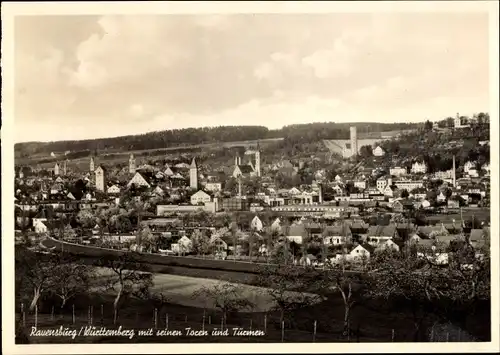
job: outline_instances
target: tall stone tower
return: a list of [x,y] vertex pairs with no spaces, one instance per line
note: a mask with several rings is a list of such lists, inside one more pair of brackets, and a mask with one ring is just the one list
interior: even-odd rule
[[453,187],[456,187],[456,170],[455,159],[455,155],[453,155],[453,159],[452,174]]
[[197,190],[198,188],[198,170],[194,156],[193,158],[190,167],[190,188],[193,189]]
[[56,161],[54,168],[54,175],[56,175],[56,176],[60,175],[60,168],[58,163]]
[[136,161],[133,154],[130,154],[129,161],[129,173],[131,174],[135,174],[136,172]]
[[260,146],[258,143],[255,153],[255,168],[256,174],[259,178],[261,175],[261,169],[260,152]]
[[95,185],[97,190],[103,192],[107,191],[106,190],[106,171],[104,167],[100,166],[98,166],[98,167],[95,171]]
[[457,113],[455,118],[454,121],[454,127],[461,127],[461,119],[459,113]]
[[95,170],[95,163],[94,156],[91,156],[90,160],[90,164],[89,168],[90,172],[94,172]]
[[67,159],[64,161],[63,170],[63,175],[66,176],[67,176],[67,164],[68,160]]
[[357,133],[357,129],[355,126],[351,126],[353,127],[350,127],[350,138],[351,152],[351,156],[357,156],[358,154],[358,144]]

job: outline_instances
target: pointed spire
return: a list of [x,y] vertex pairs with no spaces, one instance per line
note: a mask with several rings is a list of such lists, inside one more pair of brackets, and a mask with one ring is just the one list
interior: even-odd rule
[[195,162],[195,157],[193,157],[190,167],[191,169],[196,168],[197,168],[196,161]]

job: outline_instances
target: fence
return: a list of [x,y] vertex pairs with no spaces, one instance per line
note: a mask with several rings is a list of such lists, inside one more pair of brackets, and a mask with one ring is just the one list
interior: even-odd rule
[[[249,316],[238,314],[229,314],[225,317],[219,312],[212,310],[201,310],[199,314],[170,313],[168,307],[153,308],[150,312],[140,312],[132,308],[120,309],[115,321],[113,308],[108,305],[90,305],[85,309],[77,309],[72,305],[63,310],[53,306],[41,313],[36,306],[34,311],[28,312],[23,303],[17,313],[17,322],[29,333],[32,327],[43,329],[62,326],[77,329],[83,326],[105,327],[109,329],[115,329],[121,326],[125,329],[153,329],[155,332],[159,330],[178,330],[184,332],[186,328],[205,331],[211,339],[204,338],[208,341],[225,342],[230,338],[256,342],[391,342],[412,341],[404,331],[393,329],[388,329],[376,334],[364,334],[359,325],[353,327],[350,332],[343,333],[343,323],[335,328],[316,320],[303,324],[298,327],[294,319],[282,320],[274,314],[262,313],[256,313]],[[478,341],[460,329],[440,326],[433,326],[427,335],[427,341],[439,342]],[[185,335],[175,339],[171,337],[159,339],[155,336],[156,342],[162,342],[189,341]],[[223,331],[227,329],[233,336],[228,338],[212,337],[214,331]],[[247,331],[244,335],[233,334],[234,328]],[[247,335],[251,333],[261,332],[260,336]],[[102,342],[96,338],[93,342]]]

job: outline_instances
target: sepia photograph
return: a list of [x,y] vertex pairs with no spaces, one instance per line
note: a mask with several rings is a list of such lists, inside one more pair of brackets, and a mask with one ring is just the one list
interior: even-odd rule
[[11,353],[31,353],[38,345],[65,346],[65,353],[86,352],[86,346],[113,344],[108,351],[133,351],[128,344],[197,344],[207,351],[207,344],[240,344],[237,353],[261,344],[286,346],[283,350],[320,351],[317,344],[350,346],[380,344],[418,352],[419,345],[456,345],[455,349],[498,349],[498,59],[491,42],[499,39],[497,2],[449,2],[433,9],[431,0],[413,10],[400,3],[361,4],[340,2],[327,12],[317,2],[309,12],[305,2],[257,4],[229,2],[228,6],[200,2],[200,7],[174,2],[145,3],[79,4],[26,4],[3,15],[2,72],[2,202],[3,298],[3,309],[8,311],[9,344],[22,347]]

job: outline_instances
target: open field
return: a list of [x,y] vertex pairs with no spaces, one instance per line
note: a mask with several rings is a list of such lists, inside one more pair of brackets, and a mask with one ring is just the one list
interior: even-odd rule
[[[203,278],[199,278],[167,274],[154,274],[153,279],[154,285],[151,293],[162,294],[169,300],[169,303],[177,304],[185,306],[201,308],[215,308],[213,302],[202,297],[192,297],[193,293],[203,288],[210,288],[227,282],[222,280]],[[266,292],[265,288],[243,284],[231,283],[239,288],[242,296],[251,301],[256,306],[250,311],[255,312],[267,312],[272,308],[273,304],[271,297]],[[98,268],[98,275],[105,277],[114,274],[111,270],[104,268]],[[289,292],[290,296],[297,293]]]

